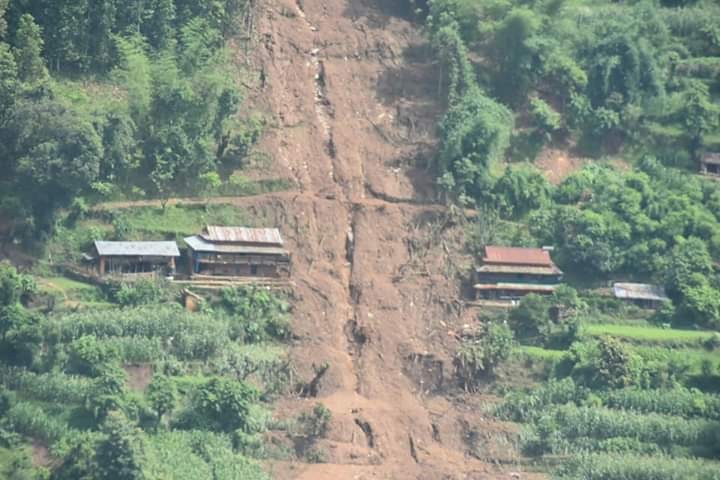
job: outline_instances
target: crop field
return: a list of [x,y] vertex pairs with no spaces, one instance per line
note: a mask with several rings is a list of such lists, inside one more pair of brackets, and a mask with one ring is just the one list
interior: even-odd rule
[[[159,478],[209,478],[262,480],[268,478],[253,457],[271,454],[262,447],[262,435],[270,426],[271,399],[291,388],[292,370],[284,343],[290,331],[284,300],[266,291],[247,288],[225,291],[201,313],[190,313],[177,304],[164,302],[132,305],[121,308],[50,313],[38,326],[36,333],[43,347],[30,353],[33,362],[5,364],[0,369],[0,405],[2,409],[4,441],[17,449],[0,449],[0,478],[14,478],[32,468],[30,460],[33,450],[27,441],[47,447],[50,458],[71,458],[74,449],[92,448],[100,451],[122,431],[144,445],[143,469]],[[91,286],[63,278],[43,278],[42,283],[72,290],[93,290]],[[63,470],[94,467],[64,464],[54,469],[54,475]],[[131,371],[141,371],[146,380],[139,380]]]
[[712,332],[688,330],[683,330],[671,328],[665,328],[637,325],[609,324],[593,324],[586,325],[587,332],[591,335],[608,335],[621,338],[645,342],[662,343],[691,343],[700,341],[706,339],[712,335]]
[[545,375],[540,386],[515,390],[506,395],[494,412],[500,419],[521,423],[522,429],[517,441],[522,452],[535,461],[538,469],[551,471],[555,478],[593,480],[627,479],[631,480],[684,479],[714,480],[720,477],[720,347],[713,332],[654,327],[633,319],[622,321],[619,316],[611,323],[592,323],[581,325],[583,335],[565,348],[521,344],[516,347],[517,359],[530,361],[535,375]]

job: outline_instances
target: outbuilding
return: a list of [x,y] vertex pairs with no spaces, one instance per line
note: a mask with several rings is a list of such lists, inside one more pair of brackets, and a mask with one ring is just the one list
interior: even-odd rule
[[613,294],[615,298],[625,301],[633,303],[643,308],[656,309],[669,300],[663,287],[656,285],[640,283],[619,282],[613,284]]
[[175,259],[181,255],[175,241],[95,241],[94,246],[94,257],[97,263],[97,271],[100,276],[113,275],[144,277],[150,277],[161,274],[166,275],[174,274],[176,266]]
[[720,152],[707,152],[702,155],[700,162],[700,169],[703,174],[711,175],[716,176],[720,176]]
[[222,226],[207,226],[200,234],[185,238],[188,249],[189,268],[192,275],[228,276],[233,277],[286,277],[290,275],[290,254],[284,247],[282,236],[277,228],[257,228]]

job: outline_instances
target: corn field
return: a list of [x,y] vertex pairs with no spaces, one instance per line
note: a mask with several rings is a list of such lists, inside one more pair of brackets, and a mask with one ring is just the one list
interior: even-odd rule
[[665,456],[650,456],[603,454],[583,454],[572,458],[561,467],[557,473],[557,478],[564,480],[720,480],[720,463],[707,461],[684,459],[678,459]]
[[87,378],[55,372],[36,374],[25,369],[2,366],[0,370],[0,384],[9,389],[15,391],[24,399],[65,404],[81,403],[89,391],[92,382]]

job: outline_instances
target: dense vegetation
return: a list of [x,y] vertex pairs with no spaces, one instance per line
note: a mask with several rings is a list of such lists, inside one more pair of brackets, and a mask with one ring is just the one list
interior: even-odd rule
[[[717,479],[720,423],[720,334],[711,332],[650,326],[653,317],[649,312],[602,297],[579,293],[569,287],[561,287],[550,297],[530,295],[522,299],[517,307],[485,319],[488,325],[508,325],[511,330],[510,340],[503,343],[499,353],[493,350],[500,363],[484,369],[478,389],[486,388],[488,374],[495,375],[503,389],[510,389],[494,412],[499,418],[524,424],[516,443],[524,454],[538,461],[538,468],[548,468],[543,459],[562,458],[560,465],[553,470],[558,478],[609,479],[690,478]],[[522,368],[524,380],[505,378],[508,368]],[[543,382],[530,388],[518,388],[518,384]],[[494,336],[489,334],[483,344],[488,344]]]
[[197,193],[219,188],[224,177],[241,163],[262,127],[259,119],[241,121],[238,113],[242,100],[237,68],[225,46],[225,39],[243,29],[242,18],[249,5],[244,1],[188,2],[181,0],[157,0],[142,2],[125,2],[113,0],[68,2],[3,0],[0,4],[0,154],[3,173],[0,215],[12,222],[12,234],[32,238],[33,232],[50,230],[56,208],[84,202],[82,197],[111,198],[148,195],[165,199],[171,193]]
[[[0,447],[16,456],[0,462],[8,478],[94,479],[109,478],[172,478],[263,479],[268,477],[253,458],[310,454],[312,442],[326,432],[330,414],[321,406],[299,418],[296,424],[272,425],[269,404],[279,394],[293,389],[292,369],[281,344],[290,335],[286,303],[266,290],[249,288],[223,290],[216,300],[204,304],[201,312],[189,313],[173,302],[169,287],[144,281],[109,292],[109,300],[128,305],[99,309],[90,305],[77,312],[61,309],[45,314],[26,306],[40,292],[31,277],[20,274],[6,263],[0,263],[0,312],[2,340],[0,366]],[[270,427],[284,431],[305,450],[292,452],[291,440],[287,449],[266,446],[261,435]],[[32,467],[25,446],[31,441],[48,448],[54,467],[50,470]],[[138,368],[147,380],[137,379]]]
[[[702,153],[720,149],[720,107],[717,103],[720,48],[715,32],[720,31],[720,7],[714,2],[636,2],[431,0],[410,3],[424,23],[441,66],[441,89],[447,96],[448,110],[438,128],[442,142],[437,164],[440,185],[452,192],[458,202],[482,208],[483,214],[475,230],[473,249],[489,243],[556,246],[556,260],[569,274],[580,273],[578,280],[598,284],[609,278],[623,277],[665,284],[675,307],[665,312],[665,318],[679,324],[716,328],[720,325],[720,298],[713,263],[719,258],[718,183],[695,175]],[[552,186],[531,163],[546,145],[597,160],[564,179],[560,185]],[[626,167],[620,170],[612,159],[620,159]]]

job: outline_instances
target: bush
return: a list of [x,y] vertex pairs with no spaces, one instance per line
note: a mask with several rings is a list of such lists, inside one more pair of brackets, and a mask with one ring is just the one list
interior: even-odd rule
[[530,113],[539,131],[547,135],[549,135],[561,128],[562,124],[562,116],[543,100],[538,98],[534,98],[530,100]]
[[227,287],[221,293],[220,306],[231,315],[233,336],[249,342],[259,342],[270,338],[279,339],[286,339],[290,333],[290,326],[286,315],[288,307],[281,299],[268,290],[256,287],[237,287],[233,288]]
[[307,439],[316,439],[325,437],[329,429],[332,415],[329,409],[320,403],[317,403],[310,412],[303,412],[298,419],[298,430],[297,434]]
[[632,353],[621,343],[613,338],[602,338],[597,341],[575,342],[564,355],[557,368],[557,376],[572,376],[576,381],[585,386],[602,389],[607,388],[619,388],[639,384],[643,375],[643,359]]
[[581,325],[578,312],[584,310],[585,306],[579,299],[575,290],[570,287],[561,286],[552,296],[548,297],[532,294],[525,296],[517,307],[510,311],[509,318],[509,323],[519,341],[524,344],[535,345],[553,349],[559,349],[566,348],[579,338]]
[[132,283],[123,283],[118,291],[114,295],[116,302],[123,306],[137,306],[156,303],[160,303],[165,297],[164,288],[159,282],[151,280],[142,279]]
[[259,394],[254,388],[243,382],[220,377],[216,377],[206,381],[194,392],[190,407],[178,421],[179,425],[184,428],[197,428],[220,432],[232,432],[236,430],[240,430],[246,433],[255,433],[263,428],[255,423],[257,419],[252,418],[254,414],[259,414],[255,407]]
[[117,363],[120,357],[118,351],[110,345],[99,342],[97,338],[90,335],[86,335],[72,342],[69,347],[68,369],[72,372],[84,375],[94,376],[106,365],[113,363]]
[[513,337],[511,329],[503,324],[489,324],[480,340],[465,340],[457,352],[454,361],[457,376],[462,383],[465,390],[475,390],[479,382],[485,374],[491,373],[498,364],[509,357],[513,346]]
[[100,370],[92,385],[85,400],[85,407],[93,416],[98,421],[105,419],[110,412],[123,408],[126,392],[126,383],[127,377],[126,373],[122,368],[112,365],[106,365]]

